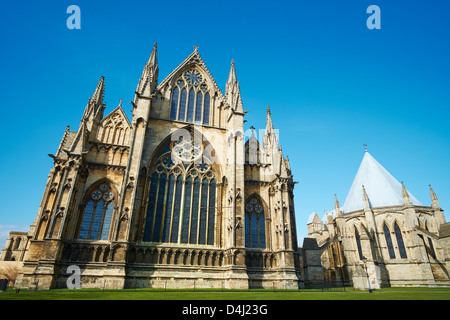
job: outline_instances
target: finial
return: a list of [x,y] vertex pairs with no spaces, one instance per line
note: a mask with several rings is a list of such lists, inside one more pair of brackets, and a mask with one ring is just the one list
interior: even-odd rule
[[367,144],[363,144],[363,146],[365,150],[366,153],[367,151]]
[[199,45],[198,47],[198,45],[194,45],[194,51],[197,52],[198,52]]
[[367,210],[371,210],[371,204],[369,198],[365,189],[364,185],[362,185],[362,196],[364,204],[364,209]]
[[254,136],[255,127],[253,126],[250,127],[250,128],[252,131],[252,136]]
[[123,99],[119,99],[119,106],[121,106],[123,101]]
[[404,181],[401,181],[402,187],[402,195],[404,200],[404,204],[408,206],[410,206],[412,204],[410,199],[409,194],[403,182]]
[[432,201],[432,207],[435,208],[440,208],[437,197],[434,191],[431,186],[431,184],[429,185],[430,191],[430,193]]
[[339,202],[337,198],[337,196],[335,193],[335,203],[336,217],[341,217],[342,215],[342,211],[341,211]]
[[270,114],[271,114],[270,107],[268,104],[267,109],[267,113]]

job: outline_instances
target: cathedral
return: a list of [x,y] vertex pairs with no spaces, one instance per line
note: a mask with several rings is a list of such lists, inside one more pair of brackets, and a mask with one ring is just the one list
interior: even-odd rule
[[431,206],[422,205],[416,198],[366,151],[343,207],[335,198],[335,208],[321,218],[313,212],[307,221],[308,235],[300,248],[297,241],[293,189],[295,185],[288,157],[283,155],[278,133],[273,124],[269,107],[266,116],[266,126],[260,138],[256,137],[254,128],[244,132],[245,112],[233,60],[224,93],[219,88],[196,48],[176,69],[160,81],[156,43],[136,87],[131,120],[125,114],[121,103],[105,117],[105,78],[101,78],[86,106],[77,132],[67,127],[55,154],[49,154],[53,162],[36,216],[28,232],[12,231],[0,256],[0,266],[14,263],[20,268],[14,287],[38,289],[66,288],[72,265],[80,268],[82,288],[122,289],[127,288],[210,288],[242,289],[261,288],[295,289],[328,283],[351,285],[358,289],[377,288],[388,286],[450,286],[450,223],[446,223],[436,195],[430,185]]
[[373,289],[391,286],[450,286],[450,223],[446,223],[444,213],[439,204],[434,190],[430,187],[431,206],[423,205],[407,190],[403,182],[399,182],[366,150],[363,159],[343,206],[341,207],[335,195],[335,209],[324,213],[322,220],[315,211],[310,216],[307,224],[308,230],[308,237],[316,239],[321,253],[321,263],[326,281],[348,283],[359,289]]
[[28,232],[12,232],[0,256],[2,261],[21,261],[22,265],[15,286],[19,288],[49,289],[66,287],[69,266],[75,265],[80,268],[82,287],[114,289],[138,287],[190,288],[194,287],[247,289],[272,287],[289,289],[302,287],[303,283],[300,252],[297,243],[293,197],[294,182],[288,159],[282,153],[277,132],[274,128],[269,107],[263,138],[261,142],[251,133],[244,132],[245,112],[233,60],[224,95],[199,54],[198,47],[174,70],[164,79],[159,79],[156,43],[136,88],[131,121],[120,105],[105,116],[105,78],[101,78],[86,106],[77,132],[67,127],[55,155],[50,154],[54,164],[49,174],[37,215]]

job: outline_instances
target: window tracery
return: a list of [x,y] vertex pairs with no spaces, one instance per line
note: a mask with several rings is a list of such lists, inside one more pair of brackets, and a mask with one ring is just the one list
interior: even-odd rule
[[166,146],[155,163],[153,172],[150,177],[149,194],[143,235],[142,240],[146,242],[190,244],[203,245],[214,245],[215,227],[216,176],[210,159],[203,154],[203,147],[200,142],[180,139]]
[[170,117],[171,120],[176,120],[188,122],[193,122],[206,125],[210,125],[210,102],[211,98],[208,86],[205,82],[204,78],[201,73],[194,69],[191,69],[184,72],[177,81],[172,93]]
[[89,200],[84,209],[82,221],[78,237],[78,239],[87,240],[108,240],[114,208],[114,195],[110,187],[106,183],[102,183],[99,187],[92,191],[88,197]]
[[253,248],[266,248],[265,231],[265,223],[264,210],[262,205],[260,201],[255,196],[249,200],[245,206],[245,243],[246,247]]

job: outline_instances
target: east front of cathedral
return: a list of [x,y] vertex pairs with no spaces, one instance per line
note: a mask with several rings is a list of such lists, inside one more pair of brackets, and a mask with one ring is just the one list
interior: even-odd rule
[[75,269],[80,270],[81,288],[121,289],[126,288],[205,288],[246,289],[255,288],[296,289],[308,286],[351,285],[358,289],[368,289],[390,286],[450,286],[450,223],[446,223],[435,192],[430,186],[431,206],[423,205],[366,151],[363,160],[343,207],[335,198],[335,209],[327,212],[321,220],[317,213],[312,213],[307,223],[308,235],[300,248],[297,243],[293,190],[295,185],[288,157],[283,155],[278,134],[272,122],[271,111],[267,108],[265,129],[260,137],[256,137],[254,128],[244,132],[245,112],[233,60],[223,94],[201,58],[197,48],[164,79],[160,82],[156,43],[138,81],[130,122],[121,105],[105,116],[105,78],[101,78],[86,106],[77,132],[67,127],[56,153],[49,155],[53,162],[36,217],[28,232],[11,232],[0,255],[0,269],[14,265],[19,273],[14,287],[33,289],[67,288]]
[[136,88],[131,122],[120,105],[106,116],[104,99],[105,79],[101,78],[86,106],[77,132],[66,129],[56,153],[50,155],[55,165],[50,171],[36,218],[27,233],[13,233],[0,256],[0,260],[24,261],[15,287],[44,289],[65,288],[71,273],[69,267],[74,265],[80,268],[82,287],[117,289],[131,287],[202,288],[297,288],[303,285],[297,241],[293,200],[293,181],[288,158],[283,156],[268,107],[266,127],[261,145],[253,134],[244,133],[244,110],[233,60],[223,95],[196,48],[172,73],[160,82],[156,43]]

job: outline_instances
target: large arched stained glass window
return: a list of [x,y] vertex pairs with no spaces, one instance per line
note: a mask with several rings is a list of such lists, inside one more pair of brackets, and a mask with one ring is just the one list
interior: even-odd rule
[[215,237],[216,187],[215,174],[210,157],[204,154],[202,145],[198,142],[181,138],[171,143],[169,147],[165,148],[155,162],[154,169],[149,178],[149,193],[144,229],[142,238],[143,242],[188,244],[203,245],[215,245]]
[[253,248],[266,248],[265,231],[265,220],[263,207],[260,201],[256,197],[252,197],[246,204],[245,209],[245,243],[246,247]]
[[110,231],[114,208],[114,195],[108,184],[102,184],[88,195],[88,202],[84,209],[81,225],[79,229],[78,239],[87,240],[108,240]]
[[210,97],[209,88],[204,79],[201,73],[193,69],[190,70],[185,71],[181,77],[176,82],[172,94],[170,113],[170,119],[188,122],[194,122],[198,124],[210,125]]

